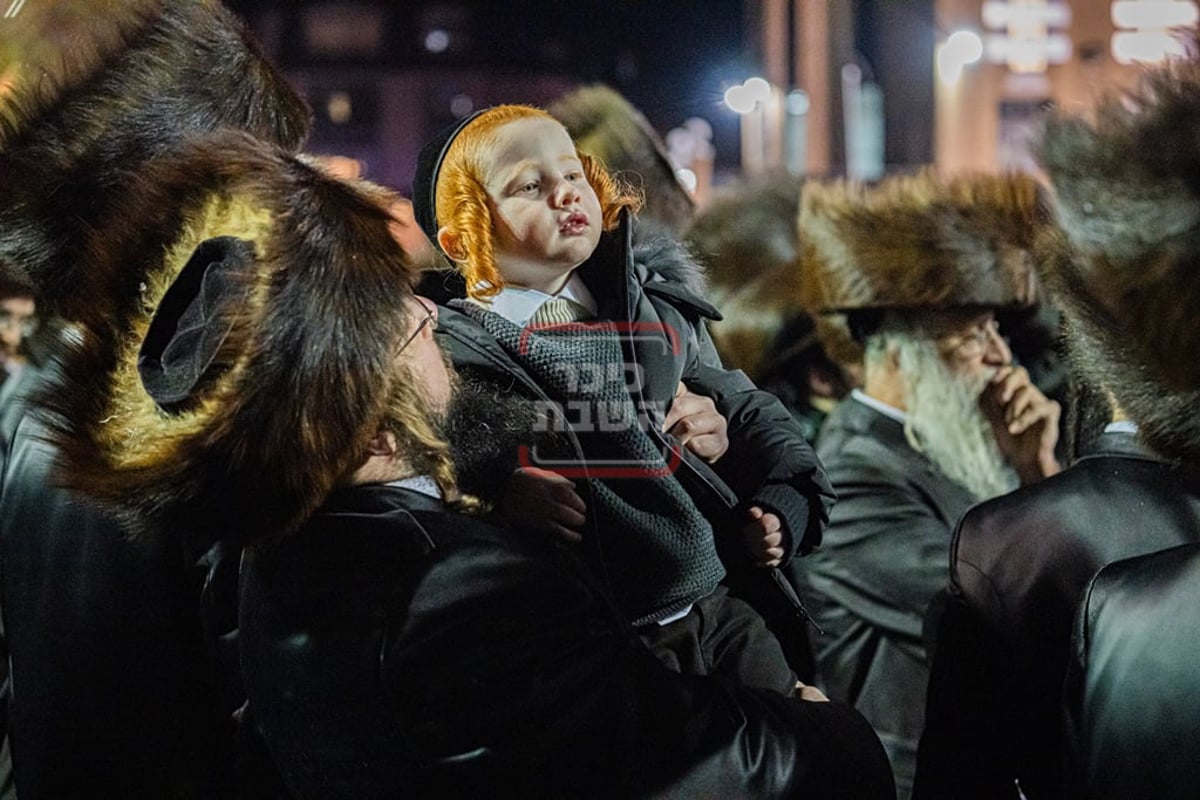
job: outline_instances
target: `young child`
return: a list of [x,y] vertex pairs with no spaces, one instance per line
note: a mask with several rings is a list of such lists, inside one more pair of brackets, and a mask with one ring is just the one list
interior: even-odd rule
[[704,324],[720,316],[704,298],[701,272],[674,241],[656,240],[632,246],[630,213],[639,205],[598,163],[578,152],[566,130],[549,114],[531,106],[502,105],[477,113],[435,138],[422,150],[413,186],[414,212],[423,229],[464,275],[468,301],[456,301],[439,319],[442,342],[462,374],[515,390],[556,414],[560,437],[544,438],[508,461],[516,468],[499,493],[499,506],[515,524],[534,524],[583,538],[606,573],[627,615],[662,660],[686,673],[729,673],[748,684],[789,691],[796,678],[755,612],[718,585],[725,573],[713,531],[731,571],[783,584],[774,566],[817,545],[833,495],[818,461],[784,407],[738,372],[723,369]]

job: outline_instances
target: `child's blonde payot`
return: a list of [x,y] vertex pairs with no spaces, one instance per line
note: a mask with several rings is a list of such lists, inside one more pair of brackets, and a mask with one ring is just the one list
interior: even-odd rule
[[[467,125],[452,142],[440,166],[435,191],[435,213],[441,225],[449,229],[454,239],[453,252],[447,253],[465,277],[468,294],[477,299],[495,295],[503,288],[504,282],[494,259],[493,223],[486,189],[482,181],[482,157],[495,142],[498,130],[508,123],[529,118],[556,119],[544,110],[528,105],[508,104],[488,109]],[[600,201],[604,230],[611,230],[617,223],[622,209],[636,210],[641,207],[642,200],[616,180],[596,158],[580,153],[585,175]]]

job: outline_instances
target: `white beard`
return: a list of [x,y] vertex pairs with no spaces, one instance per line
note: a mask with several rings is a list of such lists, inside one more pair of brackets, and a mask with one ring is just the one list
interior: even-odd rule
[[979,407],[979,399],[991,376],[986,373],[977,380],[968,381],[947,369],[934,344],[927,341],[908,339],[899,344],[900,365],[907,379],[906,405],[908,418],[905,427],[906,438],[913,447],[924,454],[948,477],[965,488],[980,501],[1012,491],[1019,483],[1015,473],[1006,463],[997,445],[989,423]]

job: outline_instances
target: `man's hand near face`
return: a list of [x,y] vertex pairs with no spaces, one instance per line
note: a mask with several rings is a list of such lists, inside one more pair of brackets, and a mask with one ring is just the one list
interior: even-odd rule
[[1002,454],[1017,473],[1023,486],[1059,472],[1061,467],[1055,455],[1061,411],[1060,404],[1046,397],[1030,380],[1025,368],[1010,365],[999,368],[980,398],[980,405],[991,426]]

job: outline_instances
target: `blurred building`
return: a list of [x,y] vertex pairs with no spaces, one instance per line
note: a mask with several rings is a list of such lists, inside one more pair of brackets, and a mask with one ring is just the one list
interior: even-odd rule
[[1129,0],[937,0],[938,39],[935,75],[936,97],[936,162],[946,170],[1036,169],[1030,157],[1030,145],[1043,115],[1053,107],[1074,114],[1086,114],[1101,96],[1133,84],[1148,65],[1186,54],[1198,17],[1196,2]]
[[1052,107],[1083,114],[1104,94],[1133,84],[1146,66],[1190,52],[1198,16],[1196,1],[1184,0],[758,0],[750,3],[754,45],[764,79],[731,98],[742,114],[742,162],[748,172],[769,172],[784,167],[797,174],[842,175],[868,180],[930,163],[950,172],[966,170],[1035,169],[1030,148],[1044,114]]
[[786,170],[794,175],[845,176],[868,180],[934,163],[950,171],[1031,167],[1028,139],[1049,107],[1083,111],[1103,92],[1135,81],[1141,64],[1182,51],[1180,32],[1195,21],[1195,3],[1178,0],[676,0],[532,0],[519,4],[470,0],[225,0],[248,20],[268,51],[315,106],[316,126],[309,149],[363,161],[366,176],[406,192],[418,148],[437,128],[479,107],[515,101],[547,105],[572,87],[604,82],[628,98],[680,156],[678,167],[692,167],[702,203],[707,184]]

